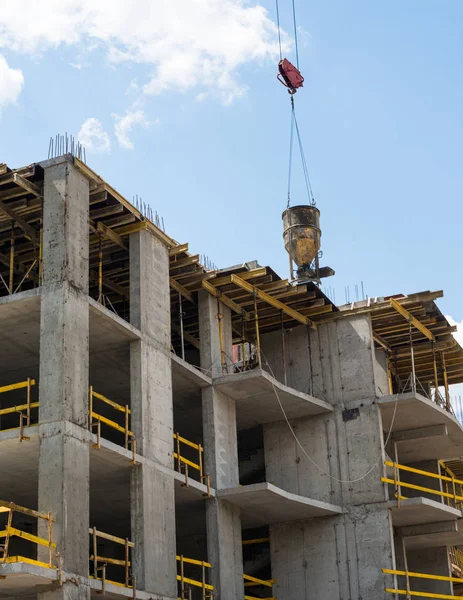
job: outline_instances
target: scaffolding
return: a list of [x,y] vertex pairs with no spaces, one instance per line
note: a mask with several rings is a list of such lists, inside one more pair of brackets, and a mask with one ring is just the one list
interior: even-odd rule
[[[131,574],[131,552],[136,545],[127,538],[123,539],[100,531],[94,527],[89,529],[89,535],[91,536],[92,552],[89,559],[92,564],[92,571],[91,578],[101,581],[102,585],[101,593],[104,593],[106,583],[136,589],[136,583],[135,579]],[[118,547],[123,547],[124,551],[124,559],[117,559],[112,557],[102,556],[98,554],[98,540],[104,540],[110,542]],[[108,565],[124,568],[124,575],[123,582],[107,579],[106,575],[107,571]]]
[[[0,515],[3,514],[7,520],[5,528],[0,531],[0,538],[3,542],[0,546],[0,564],[24,563],[51,569],[55,569],[60,566],[56,563],[56,545],[53,541],[53,523],[55,523],[55,518],[49,513],[43,513],[33,510],[5,501],[0,501]],[[11,554],[11,542],[13,538],[18,538],[30,542],[35,548],[35,553],[33,549],[31,554],[38,554],[38,547],[45,547],[48,551],[48,562],[40,561],[35,558],[27,557],[20,555]],[[20,529],[14,525],[14,515],[18,513],[32,518],[37,521],[37,530],[39,521],[44,521],[47,526],[47,537],[45,538]]]

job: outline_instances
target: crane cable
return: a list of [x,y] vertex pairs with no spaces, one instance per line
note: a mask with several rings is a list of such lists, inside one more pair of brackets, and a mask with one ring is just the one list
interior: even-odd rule
[[279,5],[278,0],[275,0],[276,6],[277,25],[278,31],[279,48],[280,60],[281,61],[283,57],[282,56],[282,50],[281,37],[280,24],[279,9]]
[[[291,197],[292,159],[293,151],[294,129],[296,132],[301,159],[306,189],[311,205],[315,205],[315,201],[310,180],[308,169],[300,132],[296,116],[294,102],[294,95],[291,93],[291,113],[290,136],[288,175],[287,206],[290,207]],[[297,24],[295,0],[292,0],[292,8],[296,58],[297,69],[299,70],[299,54],[298,47]],[[275,0],[277,23],[279,47],[280,61],[283,59],[282,51],[280,19],[279,0]]]
[[295,110],[294,101],[294,97],[291,95],[291,115],[290,138],[289,160],[288,179],[287,208],[290,206],[291,196],[291,186],[292,164],[292,156],[294,133],[294,128],[296,132],[301,159],[305,183],[307,192],[311,205],[315,205],[315,201],[312,188],[305,155]]
[[298,45],[297,26],[296,19],[295,0],[292,0],[293,19],[294,33],[295,42],[296,58],[296,64],[299,71],[299,60]]

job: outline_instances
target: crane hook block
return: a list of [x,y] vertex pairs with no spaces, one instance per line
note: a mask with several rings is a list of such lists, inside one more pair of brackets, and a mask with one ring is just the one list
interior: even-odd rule
[[295,94],[298,88],[303,86],[304,78],[299,71],[291,62],[284,58],[279,62],[278,67],[279,72],[277,78],[288,90],[290,94]]

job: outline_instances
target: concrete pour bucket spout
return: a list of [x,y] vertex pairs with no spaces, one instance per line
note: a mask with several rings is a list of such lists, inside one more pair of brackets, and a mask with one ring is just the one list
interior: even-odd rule
[[301,205],[288,208],[284,211],[282,215],[284,231],[283,236],[286,249],[294,263],[299,267],[305,266],[309,267],[319,252],[321,240],[321,231],[319,225],[320,212],[315,206],[307,205]]

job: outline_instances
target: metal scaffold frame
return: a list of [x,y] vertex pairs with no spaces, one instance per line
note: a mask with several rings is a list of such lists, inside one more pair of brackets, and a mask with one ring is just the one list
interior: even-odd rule
[[[53,541],[53,525],[56,521],[54,517],[49,513],[43,513],[23,507],[7,501],[0,501],[0,513],[7,513],[7,523],[5,529],[0,531],[0,538],[4,539],[3,544],[0,544],[0,564],[24,563],[52,569],[59,568],[59,560],[55,562],[58,557],[56,553],[56,545]],[[14,536],[28,541],[38,547],[41,546],[48,548],[48,562],[17,555],[10,556],[10,541]],[[37,519],[37,521],[44,520],[47,524],[47,538],[37,536],[13,526],[13,519],[14,513],[19,513]]]

